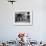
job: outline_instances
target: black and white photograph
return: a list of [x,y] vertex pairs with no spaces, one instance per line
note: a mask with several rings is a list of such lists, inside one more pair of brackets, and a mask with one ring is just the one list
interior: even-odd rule
[[32,12],[28,11],[27,12],[23,11],[19,11],[21,12],[16,12],[15,15],[15,24],[18,25],[32,25]]

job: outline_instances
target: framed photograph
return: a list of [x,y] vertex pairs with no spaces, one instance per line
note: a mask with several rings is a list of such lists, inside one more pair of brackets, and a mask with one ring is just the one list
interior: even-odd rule
[[14,20],[14,24],[19,26],[23,26],[26,25],[24,26],[30,25],[28,26],[32,25],[32,23],[33,19],[32,21],[33,16],[32,15],[32,11],[17,11],[16,10],[15,14],[14,18],[15,16]]

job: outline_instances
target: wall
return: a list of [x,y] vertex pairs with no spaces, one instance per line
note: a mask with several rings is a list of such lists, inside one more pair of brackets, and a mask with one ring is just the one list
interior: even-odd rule
[[[35,40],[40,41],[41,40],[45,41],[43,40],[46,40],[46,35],[45,37],[46,33],[46,20],[45,22],[46,18],[46,12],[45,14],[46,10],[46,1],[44,0],[17,0],[16,4],[15,2],[13,6],[10,2],[7,2],[7,0],[0,0],[0,40],[8,40],[15,39],[17,36],[18,32],[25,32],[30,34],[32,39]],[[28,10],[26,9],[31,10],[33,10],[33,25],[31,26],[16,26],[13,24],[13,20],[14,16],[16,10]]]

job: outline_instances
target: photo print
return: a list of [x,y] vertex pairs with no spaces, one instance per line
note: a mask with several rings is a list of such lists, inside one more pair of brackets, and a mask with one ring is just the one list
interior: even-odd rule
[[32,25],[32,12],[28,11],[27,12],[23,11],[19,11],[21,12],[15,12],[15,24],[18,25]]

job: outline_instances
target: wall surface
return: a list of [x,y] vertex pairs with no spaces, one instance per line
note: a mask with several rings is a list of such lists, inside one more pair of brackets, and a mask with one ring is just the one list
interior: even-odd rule
[[[6,0],[0,0],[0,40],[15,40],[15,39],[17,36],[18,32],[25,32],[30,34],[32,39],[35,40],[39,41],[42,40],[44,40],[42,41],[46,40],[46,1],[44,0],[17,0],[16,3],[13,4],[13,5],[9,2]],[[31,26],[15,26],[13,23],[15,12],[17,10],[33,10],[33,25]]]

